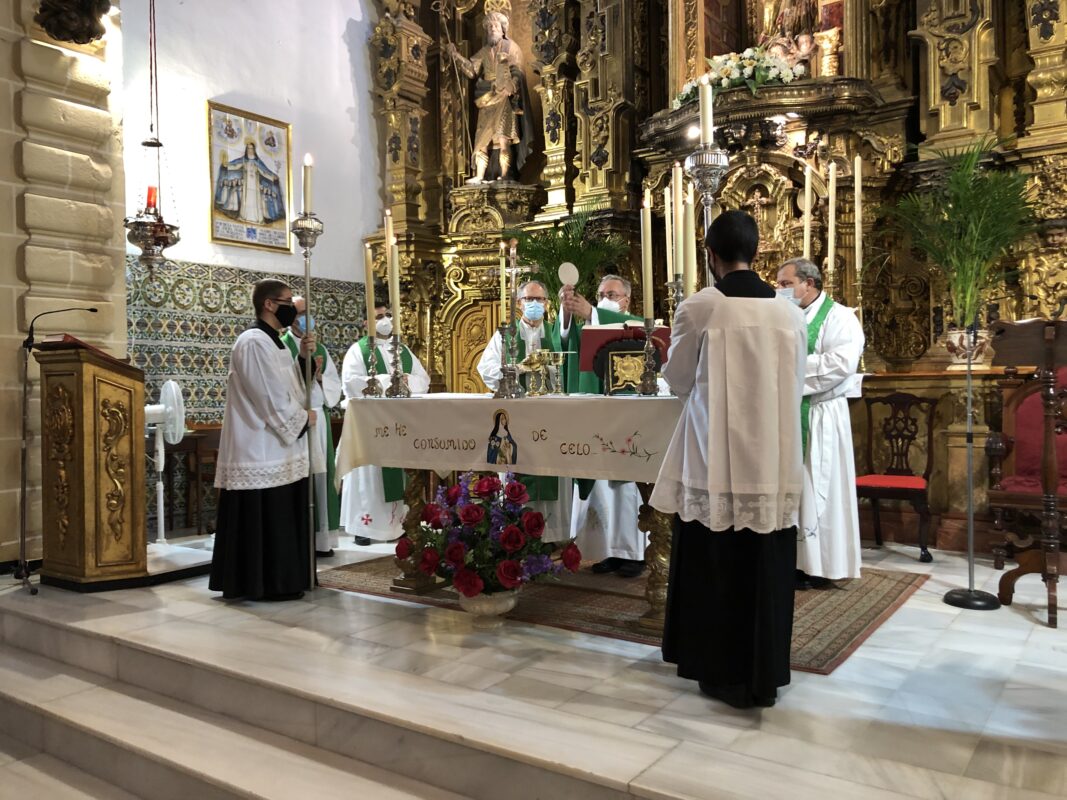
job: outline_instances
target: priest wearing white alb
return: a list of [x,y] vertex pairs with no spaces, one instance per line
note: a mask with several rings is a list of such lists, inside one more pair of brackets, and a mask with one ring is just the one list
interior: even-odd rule
[[[356,544],[366,546],[375,541],[391,541],[403,535],[402,524],[409,507],[403,502],[404,482],[403,469],[368,466],[357,467],[343,478],[341,498],[341,524],[347,532],[353,535]],[[383,302],[375,307],[375,332],[373,348],[369,335],[354,343],[345,355],[342,365],[342,382],[346,406],[348,400],[361,397],[370,380],[378,380],[383,392],[389,387],[392,356],[393,319]],[[417,356],[401,343],[401,366],[408,380],[408,387],[412,394],[424,394],[429,390],[430,378]],[[375,291],[375,297],[385,297],[385,291]]]
[[808,259],[796,258],[786,261],[777,273],[779,292],[804,309],[808,330],[806,369],[802,423],[804,428],[806,483],[801,509],[801,526],[797,557],[798,587],[806,589],[806,584],[819,585],[831,580],[860,578],[861,551],[853,444],[848,398],[861,396],[862,375],[857,372],[864,345],[864,334],[854,309],[838,304],[822,290],[823,284],[819,268]]
[[[546,288],[540,281],[530,280],[518,287],[516,301],[519,318],[517,322],[518,338],[516,343],[517,359],[520,363],[529,353],[542,349],[557,352],[561,350],[558,330],[544,323],[550,305]],[[542,539],[548,542],[567,541],[570,537],[573,481],[552,476],[531,476],[519,475],[519,479],[525,483],[531,499],[529,506],[544,515],[545,529]],[[503,351],[506,344],[497,330],[490,339],[477,365],[478,372],[486,386],[493,391],[497,390],[502,374]],[[509,331],[508,336],[515,335]]]

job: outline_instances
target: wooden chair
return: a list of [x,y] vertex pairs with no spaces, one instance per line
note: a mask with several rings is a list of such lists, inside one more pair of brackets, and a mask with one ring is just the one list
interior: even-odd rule
[[[938,400],[900,392],[896,392],[884,397],[865,397],[868,436],[866,452],[866,473],[857,477],[857,496],[870,499],[876,544],[882,546],[882,538],[879,503],[883,500],[902,500],[911,503],[919,517],[919,561],[925,563],[933,561],[927,545],[931,516],[928,499],[929,478],[933,463],[932,453],[933,449],[934,414]],[[881,424],[882,437],[888,446],[889,462],[884,470],[876,473],[874,463],[874,410],[876,406],[888,406],[888,414]],[[920,475],[911,468],[910,457],[911,449],[921,434],[925,434],[926,444],[925,467]]]

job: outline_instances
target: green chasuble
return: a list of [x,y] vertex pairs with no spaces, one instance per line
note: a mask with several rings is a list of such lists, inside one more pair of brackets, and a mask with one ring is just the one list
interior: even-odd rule
[[[809,356],[814,354],[816,344],[824,322],[834,304],[833,300],[829,295],[825,295],[822,304],[809,324],[807,331],[807,352]],[[802,429],[802,452],[806,460],[810,429],[810,418],[811,404],[810,395],[805,395],[802,399],[801,417]]]
[[[335,452],[330,421],[330,410],[324,406],[322,410],[322,424],[327,425],[326,436],[327,494],[328,529],[332,531],[340,528],[340,512],[339,497],[337,491],[334,487],[335,463]],[[295,360],[298,356],[299,344],[296,338],[287,331],[281,337],[282,341],[286,344]],[[318,342],[315,357],[321,356],[325,365],[327,359],[327,352],[323,344]]]
[[[559,478],[554,476],[517,475],[516,477],[526,486],[531,500],[536,501],[557,501],[558,497]],[[542,323],[541,349],[558,352],[562,349],[559,334],[559,329],[556,325],[548,326]],[[527,355],[525,341],[519,336],[516,343],[517,347],[517,360],[520,364]],[[507,330],[505,341],[501,344],[504,349],[509,347],[516,328],[512,327]],[[526,381],[526,375],[522,374],[520,379],[525,387]]]
[[[390,368],[378,347],[373,346],[373,370],[372,366],[372,350],[371,337],[367,335],[360,339],[358,343],[367,375],[384,375],[389,374]],[[389,502],[397,502],[404,500],[405,478],[404,470],[399,468],[382,468],[383,487],[384,501]],[[406,345],[401,345],[400,359],[402,372],[410,375],[413,365],[413,356]]]
[[[594,371],[580,371],[581,331],[585,323],[577,318],[572,316],[567,338],[564,344],[566,350],[572,352],[567,357],[564,369],[564,385],[566,393],[580,393],[603,394],[602,382]],[[629,314],[602,309],[597,309],[598,324],[616,324],[634,320],[643,322],[642,318]],[[577,479],[576,481],[581,499],[587,500],[595,482],[591,479]],[[561,313],[552,327],[559,339],[562,322]]]

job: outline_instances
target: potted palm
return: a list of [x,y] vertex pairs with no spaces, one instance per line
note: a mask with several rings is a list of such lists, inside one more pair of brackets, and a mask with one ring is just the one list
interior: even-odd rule
[[1000,276],[999,264],[1010,248],[1033,228],[1033,211],[1027,188],[1027,176],[1013,169],[994,168],[990,163],[997,141],[987,138],[960,150],[936,153],[945,164],[944,176],[930,189],[905,195],[887,211],[899,230],[910,238],[912,246],[926,254],[929,261],[944,273],[958,326],[968,333],[961,345],[966,361],[967,521],[969,588],[951,590],[944,597],[945,603],[961,608],[991,610],[1001,605],[994,595],[974,589],[973,395],[973,359],[978,347],[978,316],[985,298]]

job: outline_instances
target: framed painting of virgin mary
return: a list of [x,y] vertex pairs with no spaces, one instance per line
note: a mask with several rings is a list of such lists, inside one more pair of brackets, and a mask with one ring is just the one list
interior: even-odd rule
[[290,251],[289,214],[291,199],[291,124],[208,101],[208,118],[211,207],[211,240],[216,243],[261,248],[278,251]]

